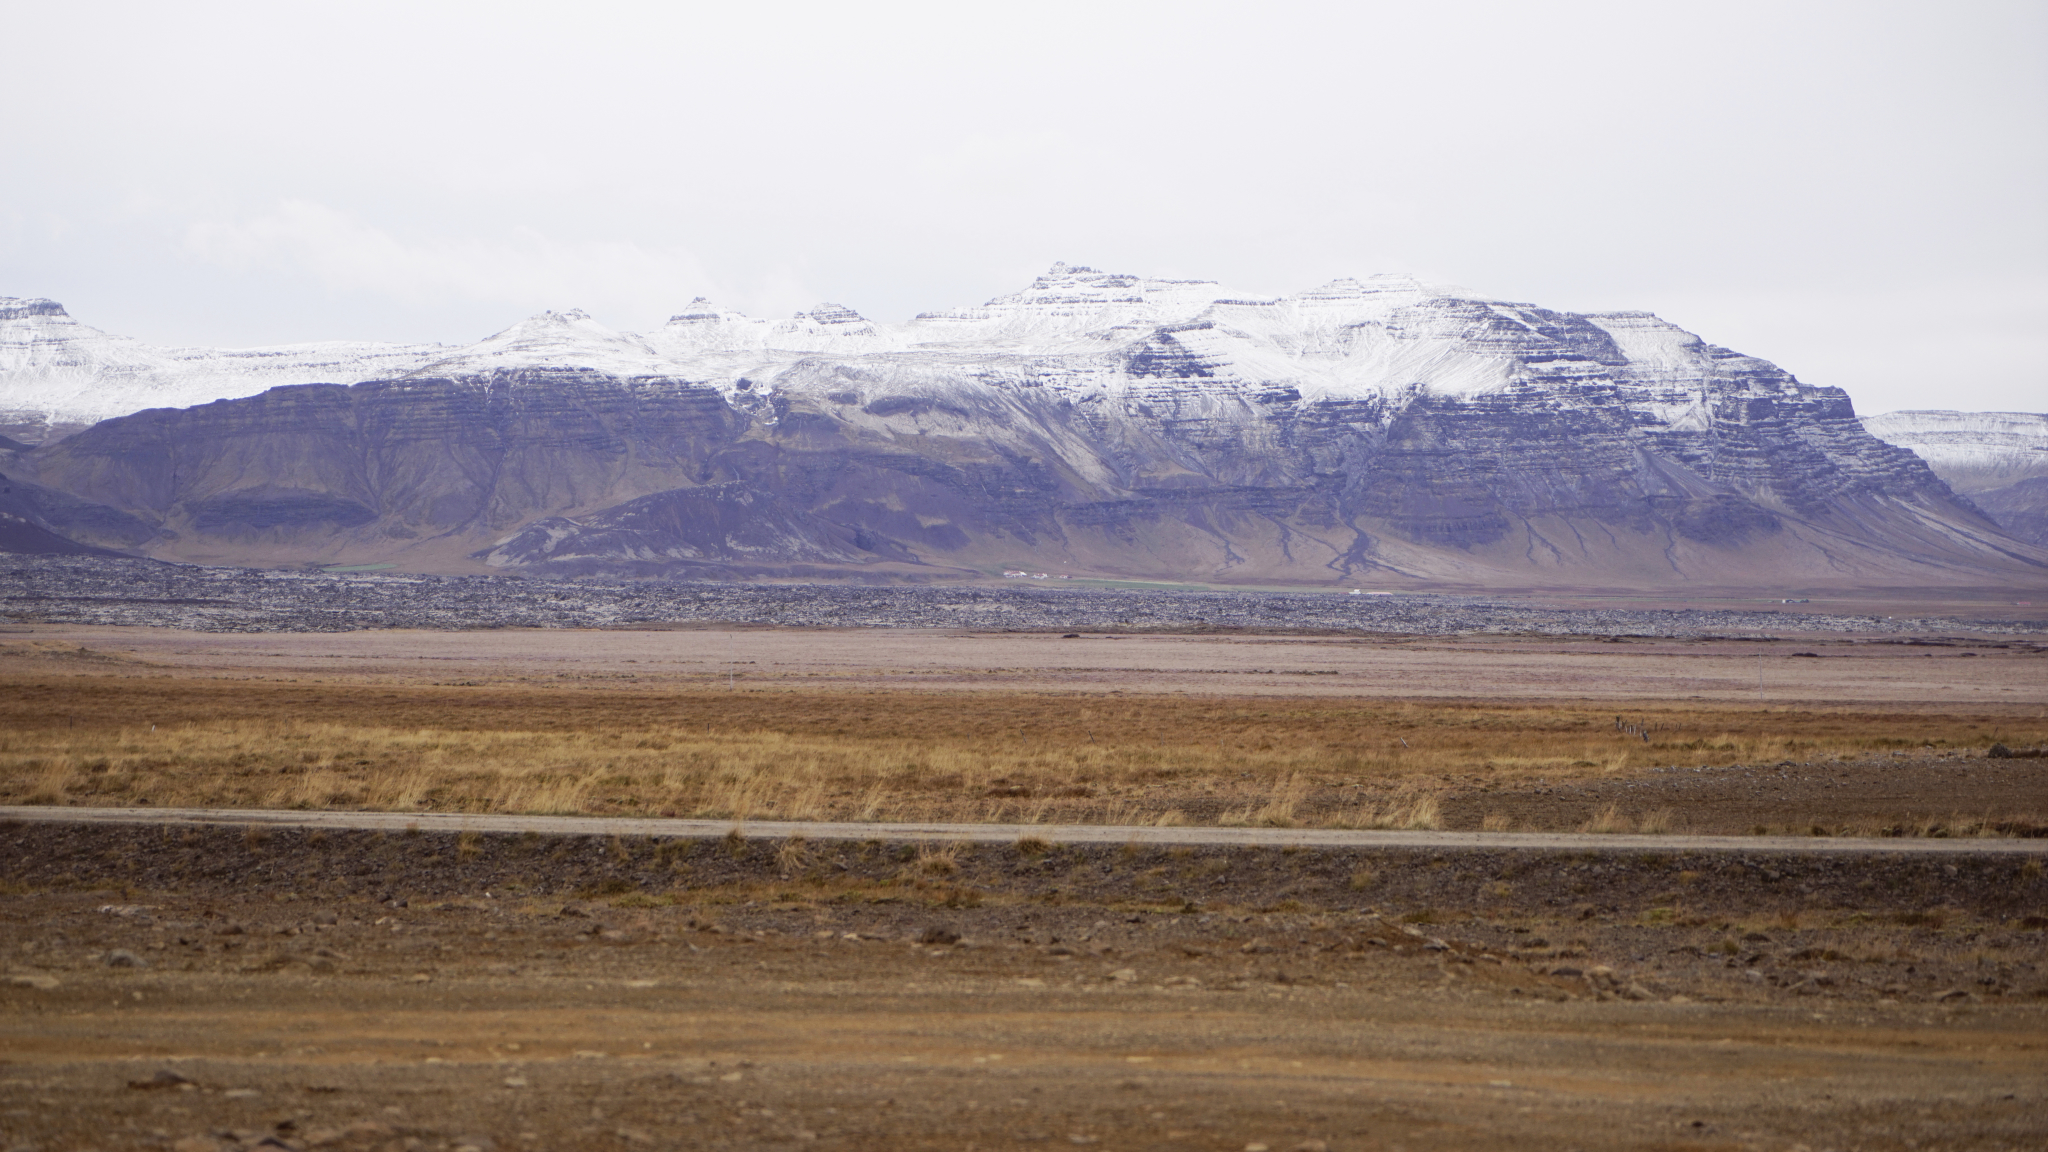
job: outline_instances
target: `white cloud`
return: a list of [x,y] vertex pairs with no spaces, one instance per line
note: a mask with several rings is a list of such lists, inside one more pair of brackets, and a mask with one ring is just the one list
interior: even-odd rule
[[452,300],[503,303],[526,309],[577,307],[643,324],[670,314],[694,296],[712,292],[711,279],[690,252],[615,241],[560,242],[532,228],[518,228],[498,237],[408,241],[326,205],[293,199],[264,214],[240,220],[192,223],[185,229],[186,252],[202,261],[239,272],[276,271],[306,275],[334,291],[378,293],[412,305],[434,305]]

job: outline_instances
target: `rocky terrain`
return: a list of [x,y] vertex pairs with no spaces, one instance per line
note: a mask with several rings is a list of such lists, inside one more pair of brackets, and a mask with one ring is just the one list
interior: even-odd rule
[[[204,632],[341,632],[370,629],[604,628],[707,624],[866,628],[960,628],[984,631],[1319,631],[1429,635],[1494,632],[1592,636],[1755,637],[1827,632],[1909,636],[1958,628],[1958,620],[1911,615],[1835,614],[1797,608],[1566,608],[1465,596],[1105,589],[1031,582],[987,586],[588,580],[198,567],[110,556],[0,556],[0,622],[162,626]],[[2012,615],[1987,605],[1967,614],[1969,631],[1989,635],[2035,635],[2045,627],[2033,613]]]
[[[229,564],[391,563],[410,570],[555,575],[977,579],[1011,568],[1086,576],[1308,585],[1650,587],[1678,583],[2037,587],[2048,574],[2048,553],[2016,539],[1907,452],[1868,433],[1841,389],[1809,387],[1775,365],[1714,346],[1647,313],[1573,314],[1437,290],[1402,277],[1344,280],[1278,299],[1060,265],[1019,293],[888,327],[831,304],[773,323],[698,302],[654,333],[614,333],[579,312],[544,313],[468,348],[338,352],[332,379],[191,407],[134,412],[71,435],[0,450],[5,522],[25,550],[51,546],[45,536],[170,559]],[[72,344],[37,336],[0,377],[0,408],[32,396]],[[16,322],[57,330],[48,302],[15,302]]]

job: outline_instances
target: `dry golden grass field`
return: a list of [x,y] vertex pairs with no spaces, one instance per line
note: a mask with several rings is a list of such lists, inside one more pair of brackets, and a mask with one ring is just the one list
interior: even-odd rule
[[[1930,705],[1923,650],[1819,641],[1754,655],[1707,644],[1603,645],[1580,642],[1350,643],[1158,637],[1111,642],[1123,683],[1098,683],[1099,667],[1043,667],[1075,646],[1054,638],[926,636],[922,664],[899,637],[855,634],[697,633],[517,636],[537,650],[476,656],[440,637],[401,634],[384,652],[325,653],[359,637],[184,638],[201,653],[168,650],[165,636],[101,635],[102,646],[36,637],[0,649],[0,803],[266,807],[860,820],[942,820],[1432,828],[1855,832],[2026,829],[2048,821],[2048,802],[2021,761],[1953,768],[1996,743],[2026,750],[2048,742],[2048,657],[2008,641],[1942,649],[1937,669],[1963,699]],[[1642,682],[1703,682],[1735,665],[1751,674],[1767,660],[1773,691],[1632,695]],[[1327,682],[1380,674],[1435,685],[1464,671],[1469,695],[1335,694]],[[1605,697],[1534,696],[1521,670],[1550,658],[1579,668],[1571,687],[1602,681]],[[1304,663],[1302,695],[1276,692],[1265,664]],[[1042,661],[966,674],[954,658],[971,653]],[[706,652],[770,657],[706,673],[689,662]],[[1201,665],[1211,691],[1157,690]]]

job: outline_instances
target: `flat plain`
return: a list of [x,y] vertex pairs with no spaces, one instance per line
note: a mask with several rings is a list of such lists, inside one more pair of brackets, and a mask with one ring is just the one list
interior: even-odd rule
[[[10,1146],[441,1148],[833,1147],[1372,1148],[2021,1148],[2048,1142],[2048,884],[2031,856],[1799,858],[1741,847],[1613,852],[1273,849],[1186,846],[770,841],[15,824],[1,830],[0,1131]],[[1738,638],[720,629],[247,634],[33,623],[0,634],[0,802],[859,819],[1984,838],[2038,835],[2047,817],[2048,643],[2032,632],[1822,633]]]
[[1721,641],[1652,638],[1029,634],[905,630],[387,631],[328,634],[196,634],[157,629],[40,626],[0,636],[0,802],[592,813],[744,818],[1309,825],[1557,830],[1622,830],[1916,833],[2048,824],[2037,760],[1984,760],[1988,747],[2031,748],[2048,741],[2048,641],[2022,636],[1813,636]]

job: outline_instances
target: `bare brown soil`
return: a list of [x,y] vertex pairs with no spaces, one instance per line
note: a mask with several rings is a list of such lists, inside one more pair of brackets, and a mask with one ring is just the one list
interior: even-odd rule
[[12,1142],[54,1149],[255,1146],[382,1148],[882,1147],[1443,1148],[2026,1147],[2047,1139],[2048,887],[2036,865],[2008,859],[1838,861],[1724,854],[1568,855],[671,842],[132,828],[16,826],[2,833],[7,984],[0,988],[0,1127]]

